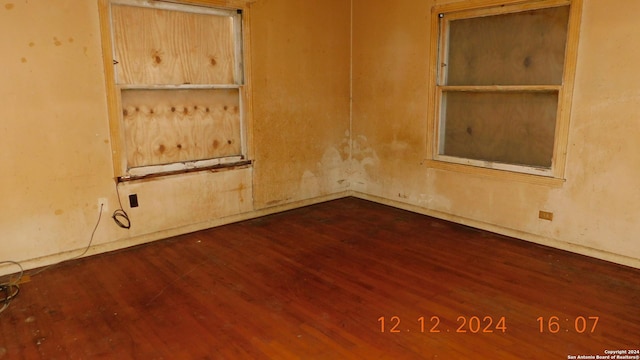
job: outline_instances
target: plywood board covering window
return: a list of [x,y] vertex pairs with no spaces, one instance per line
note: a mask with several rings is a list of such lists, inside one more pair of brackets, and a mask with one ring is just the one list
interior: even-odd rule
[[240,11],[153,1],[112,0],[109,7],[114,80],[118,95],[121,160],[124,164],[125,177],[145,175],[242,161],[245,157],[243,122],[242,25]]
[[435,89],[434,153],[433,160],[457,164],[546,176],[562,176],[557,163],[563,161],[573,76],[573,53],[569,44],[577,40],[577,29],[572,18],[577,16],[571,1],[552,0],[511,3],[491,1],[487,6],[477,5],[466,10],[462,4],[434,9],[434,20],[437,24],[436,54]]
[[235,55],[234,14],[203,14],[172,10],[120,5],[112,5],[113,33],[115,45],[115,57],[119,63],[116,70],[118,84],[236,84],[234,75],[236,62]]
[[240,138],[240,128],[239,97],[237,89],[205,89],[201,90],[122,90],[123,121],[127,153],[127,163],[132,167],[155,165],[241,155]]

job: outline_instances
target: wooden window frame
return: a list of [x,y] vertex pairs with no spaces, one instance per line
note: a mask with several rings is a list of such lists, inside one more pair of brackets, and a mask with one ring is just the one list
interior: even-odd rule
[[[208,169],[243,168],[252,163],[252,135],[250,131],[252,123],[250,57],[250,4],[256,0],[188,0],[178,1],[134,0],[98,0],[107,98],[114,176],[121,181],[131,180],[153,176],[170,175]],[[236,48],[237,63],[233,73],[237,84],[186,84],[144,85],[134,84],[120,85],[116,83],[116,74],[112,30],[111,5],[121,5],[180,11],[202,14],[227,14],[234,12],[242,15],[237,18],[241,21],[235,29],[239,44]],[[144,90],[201,89],[235,89],[239,90],[240,131],[241,155],[145,166],[131,168],[127,164],[123,123],[122,92],[129,90]]]
[[[582,5],[582,0],[486,0],[472,3],[457,3],[434,6],[431,12],[429,82],[429,112],[427,118],[429,132],[427,136],[427,151],[425,163],[428,167],[488,177],[555,186],[561,186],[564,181],[570,114],[574,82]],[[570,6],[562,84],[549,86],[497,86],[492,90],[558,91],[558,101],[552,163],[549,169],[452,157],[440,154],[440,121],[443,91],[457,87],[440,85],[442,56],[444,52],[440,47],[446,44],[441,26],[441,14],[445,14],[448,19],[470,18],[540,9],[566,5]]]

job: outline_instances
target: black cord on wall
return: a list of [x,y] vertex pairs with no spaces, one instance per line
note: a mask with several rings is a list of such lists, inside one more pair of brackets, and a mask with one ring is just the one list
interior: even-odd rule
[[123,208],[119,192],[118,183],[116,180],[116,192],[120,208],[114,211],[112,218],[117,225],[122,228],[130,229],[131,223],[129,216]]

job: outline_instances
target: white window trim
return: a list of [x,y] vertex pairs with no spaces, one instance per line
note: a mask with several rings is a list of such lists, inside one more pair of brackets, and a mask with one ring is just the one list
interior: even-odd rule
[[[430,90],[428,118],[427,151],[424,163],[428,167],[471,174],[540,184],[561,185],[564,180],[570,113],[574,82],[580,21],[583,0],[484,0],[472,4],[458,3],[433,6],[431,11],[430,44],[430,67],[429,78]],[[532,90],[558,90],[558,103],[554,141],[554,150],[551,168],[542,168],[454,157],[440,154],[440,139],[442,129],[440,123],[442,104],[442,92],[448,88],[455,88],[440,85],[442,56],[448,52],[439,47],[444,44],[441,26],[440,14],[446,14],[449,19],[456,19],[483,16],[545,8],[570,4],[569,23],[566,44],[565,59],[562,86],[517,86],[511,87]],[[496,86],[494,90],[507,89],[508,86]]]
[[[154,175],[173,174],[177,172],[190,171],[197,169],[204,169],[241,166],[251,164],[248,128],[251,113],[249,97],[251,92],[246,80],[250,78],[247,58],[249,53],[247,49],[249,37],[247,7],[256,0],[226,0],[222,1],[212,0],[203,1],[191,0],[187,3],[140,0],[99,0],[102,41],[109,109],[114,173],[117,178],[127,180]],[[234,17],[235,49],[237,62],[234,71],[234,84],[189,84],[153,85],[117,84],[117,69],[114,65],[115,51],[111,10],[112,5],[134,6],[202,14]],[[238,89],[239,97],[241,154],[207,159],[137,167],[128,167],[122,129],[121,91],[137,89]]]

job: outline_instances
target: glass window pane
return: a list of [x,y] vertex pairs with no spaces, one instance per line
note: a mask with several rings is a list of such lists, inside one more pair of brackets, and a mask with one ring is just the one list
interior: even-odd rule
[[568,26],[569,6],[562,6],[537,10],[449,21],[447,72],[446,85],[562,85],[562,80],[566,39]]
[[553,153],[558,95],[557,91],[543,92],[449,92],[443,93],[443,125],[441,143],[441,154],[451,156],[478,160],[547,168],[551,167]]

